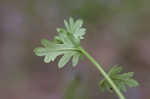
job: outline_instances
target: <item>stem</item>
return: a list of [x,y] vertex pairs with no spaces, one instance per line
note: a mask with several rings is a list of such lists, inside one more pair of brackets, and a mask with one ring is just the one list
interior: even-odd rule
[[112,87],[120,99],[126,99],[120,91],[112,80],[104,70],[100,64],[91,56],[81,47],[79,47],[80,51],[92,62],[101,73],[106,79]]

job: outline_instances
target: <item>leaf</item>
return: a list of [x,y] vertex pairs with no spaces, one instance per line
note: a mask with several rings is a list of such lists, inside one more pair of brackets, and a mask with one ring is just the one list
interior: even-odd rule
[[49,40],[45,39],[41,39],[41,44],[45,47],[51,46],[51,42]]
[[67,32],[69,32],[69,33],[74,35],[75,39],[80,40],[80,39],[84,39],[83,35],[84,37],[86,30],[87,29],[83,28],[82,29],[83,21],[80,19],[75,22],[74,21],[71,17],[69,20],[69,24],[66,20],[64,21]]
[[104,92],[105,88],[105,80],[101,80],[99,84],[99,87],[102,92]]
[[55,52],[57,53],[52,53],[47,55],[46,57],[45,55],[44,62],[46,63],[50,63],[50,62],[55,60],[57,56],[63,54],[63,52]]
[[73,56],[72,63],[73,67],[75,67],[78,63],[80,55],[81,54],[76,54]]
[[80,53],[78,48],[80,45],[80,39],[83,39],[83,37],[85,33],[85,29],[83,27],[82,29],[83,21],[79,19],[80,20],[74,21],[73,17],[72,19],[71,17],[69,20],[69,23],[65,20],[64,19],[65,29],[61,28],[57,28],[58,35],[54,37],[54,40],[50,41],[46,39],[41,39],[41,45],[44,47],[38,47],[34,49],[34,51],[35,55],[39,56],[43,56],[45,57],[44,60],[45,63],[50,63],[50,62],[55,60],[57,57],[58,56],[62,55],[62,56],[58,64],[59,69],[60,68],[63,68],[69,61],[72,57],[72,64],[74,68],[77,64],[79,60],[80,56],[82,56],[82,53]]
[[65,19],[64,21],[65,26],[68,32],[69,29],[70,31],[70,28],[68,23]]
[[72,17],[71,16],[69,20],[70,26],[70,32],[73,33],[73,31],[74,21]]
[[45,56],[44,61],[45,63],[49,63],[52,59],[51,60],[51,56]]
[[136,80],[132,79],[130,79],[126,81],[126,84],[130,87],[135,87],[139,85],[139,84]]
[[120,81],[120,82],[116,80],[114,80],[115,84],[117,85],[119,89],[125,92],[126,92],[126,88],[124,82]]
[[[139,85],[137,81],[132,78],[134,74],[135,73],[131,72],[121,74],[122,69],[121,65],[120,67],[115,66],[113,67],[112,67],[108,74],[109,74],[110,79],[111,78],[118,88],[119,89],[122,91],[126,92],[126,85],[128,85],[130,87],[135,87]],[[106,79],[103,79],[99,84],[100,89],[103,91],[106,89],[111,92],[112,90],[111,91],[111,86]]]
[[66,65],[68,63],[71,58],[73,54],[74,53],[69,52],[71,53],[68,53],[64,54],[64,57],[63,55],[58,64],[59,69],[60,68],[63,68],[65,64]]
[[134,73],[133,72],[130,72],[126,73],[118,75],[115,76],[116,79],[123,79],[121,80],[130,79],[132,76],[133,78]]
[[114,75],[121,72],[123,68],[121,66],[119,67],[116,66],[112,67],[113,68],[109,71],[109,75]]

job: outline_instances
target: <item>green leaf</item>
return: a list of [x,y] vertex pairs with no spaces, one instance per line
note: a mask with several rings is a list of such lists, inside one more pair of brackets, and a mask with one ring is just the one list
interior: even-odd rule
[[83,28],[82,29],[83,21],[80,19],[75,22],[74,21],[71,17],[69,20],[69,24],[66,20],[64,21],[66,29],[68,33],[73,34],[73,37],[74,35],[75,39],[80,40],[80,39],[84,39],[83,35],[84,37],[86,30],[87,29]]
[[113,68],[109,71],[109,75],[114,75],[121,72],[123,68],[121,66],[119,67],[116,66],[112,67]]
[[132,79],[128,79],[130,80],[126,80],[126,84],[130,87],[135,87],[139,85],[139,84],[136,80]]
[[44,61],[45,63],[49,63],[51,60],[51,56],[45,56]]
[[64,53],[64,57],[63,55],[58,64],[59,68],[63,68],[65,64],[66,65],[68,63],[71,58],[73,54],[74,53],[66,53],[65,55]]
[[[108,71],[109,76],[117,86],[118,88],[119,89],[124,92],[126,92],[126,85],[128,85],[130,87],[135,87],[139,85],[137,81],[132,78],[134,74],[135,73],[131,72],[121,74],[122,69],[121,65],[120,67],[114,66],[114,68],[113,66],[109,72]],[[111,86],[106,79],[103,79],[99,84],[101,90],[104,91],[106,89],[111,92],[112,92],[111,88],[112,90]]]
[[71,16],[69,20],[70,26],[70,32],[73,33],[73,31],[74,21],[72,17]]
[[81,54],[76,54],[73,56],[72,63],[73,67],[75,67],[78,63],[80,55]]
[[105,80],[101,80],[99,83],[99,87],[102,92],[106,91],[105,90]]
[[41,39],[41,44],[45,47],[51,46],[51,42],[49,40],[45,39]]
[[50,63],[50,62],[55,60],[57,56],[63,54],[63,52],[54,52],[56,53],[51,53],[46,55],[44,59],[45,64],[46,63]]
[[41,45],[44,47],[38,47],[34,49],[34,51],[35,55],[39,56],[43,56],[45,57],[44,60],[45,63],[50,63],[50,62],[55,60],[57,57],[58,56],[62,55],[62,56],[58,64],[59,69],[60,68],[63,68],[69,61],[72,57],[72,64],[74,68],[78,63],[80,56],[82,56],[82,53],[80,53],[78,48],[80,45],[80,39],[83,39],[83,37],[85,33],[85,29],[83,27],[82,29],[83,21],[79,19],[80,20],[74,21],[73,17],[72,19],[71,17],[69,20],[69,23],[65,20],[64,19],[65,29],[61,28],[57,28],[58,35],[57,36],[56,35],[54,40],[50,41],[46,39],[41,39]]
[[130,72],[126,73],[118,75],[115,76],[116,79],[123,79],[121,80],[130,79],[132,76],[133,78],[134,73],[135,72]]
[[65,26],[68,32],[69,29],[70,31],[70,28],[68,23],[65,19],[64,21]]

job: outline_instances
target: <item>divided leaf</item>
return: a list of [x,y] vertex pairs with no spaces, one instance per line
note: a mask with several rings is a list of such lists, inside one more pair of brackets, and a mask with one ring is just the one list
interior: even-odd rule
[[75,39],[81,40],[79,39],[84,39],[83,35],[84,37],[86,30],[85,28],[82,28],[83,22],[81,19],[78,19],[75,23],[73,19],[74,18],[70,18],[69,20],[69,24],[65,19],[64,21],[66,29],[66,31],[74,35]]
[[65,64],[67,64],[73,55],[73,53],[72,52],[64,54],[64,57],[63,55],[58,64],[59,68],[63,68]]
[[81,55],[78,48],[80,45],[80,39],[83,39],[83,34],[84,36],[86,28],[82,28],[83,22],[83,21],[79,19],[80,20],[74,21],[73,18],[70,18],[68,23],[66,20],[64,20],[65,28],[66,29],[60,28],[57,29],[58,34],[53,41],[50,41],[46,39],[41,39],[41,45],[44,47],[39,47],[34,49],[34,51],[35,55],[39,56],[43,56],[45,57],[44,60],[45,63],[49,63],[57,58],[57,56],[62,56],[59,62],[58,63],[58,67],[61,68],[63,68],[72,58],[72,64],[74,68],[76,66]]
[[[135,73],[131,72],[120,74],[121,70],[122,72],[122,67],[119,67],[115,66],[113,67],[112,67],[108,74],[109,76],[117,86],[119,90],[120,89],[122,91],[126,92],[126,85],[130,87],[135,87],[139,85],[137,81],[132,78],[134,74]],[[109,83],[106,79],[103,79],[99,84],[100,89],[103,91],[106,89],[111,92],[114,91],[111,89],[113,89]]]

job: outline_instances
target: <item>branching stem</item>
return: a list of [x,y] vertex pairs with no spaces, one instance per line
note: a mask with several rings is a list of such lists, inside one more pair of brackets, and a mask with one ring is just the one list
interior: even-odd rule
[[100,72],[106,79],[112,87],[120,99],[126,99],[121,92],[117,87],[110,77],[108,75],[104,70],[100,64],[91,56],[81,47],[79,47],[79,48],[81,52],[82,53],[93,63]]

